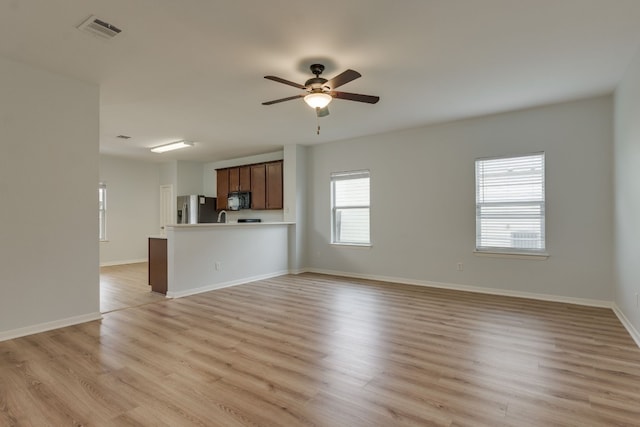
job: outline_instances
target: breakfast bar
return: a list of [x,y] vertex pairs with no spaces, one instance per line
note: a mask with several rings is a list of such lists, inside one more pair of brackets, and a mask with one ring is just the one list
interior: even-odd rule
[[240,223],[187,224],[171,225],[167,226],[167,297],[181,297],[247,282],[278,276],[289,272],[289,243],[290,227],[294,226],[294,222],[274,222]]

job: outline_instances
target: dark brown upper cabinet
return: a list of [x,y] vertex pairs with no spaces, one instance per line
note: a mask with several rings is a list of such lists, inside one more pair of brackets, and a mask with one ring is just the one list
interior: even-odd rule
[[255,210],[274,209],[283,209],[283,161],[272,162],[241,166],[217,170],[217,195],[218,193],[217,209],[227,209],[227,197],[230,192],[239,191],[243,192],[247,191],[251,191],[251,209]]
[[266,165],[266,209],[283,209],[283,165],[282,160],[278,162],[268,163]]
[[251,184],[251,209],[257,210],[266,209],[266,167],[264,163],[250,166]]
[[217,192],[216,209],[218,210],[227,209],[227,201],[229,189],[229,169],[217,169]]

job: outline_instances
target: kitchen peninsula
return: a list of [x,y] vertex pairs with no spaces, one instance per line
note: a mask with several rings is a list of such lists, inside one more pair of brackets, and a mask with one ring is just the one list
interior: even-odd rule
[[[261,222],[259,223],[224,223],[167,225],[167,297],[181,297],[289,273],[289,232],[294,222]],[[150,259],[150,268],[154,260]]]

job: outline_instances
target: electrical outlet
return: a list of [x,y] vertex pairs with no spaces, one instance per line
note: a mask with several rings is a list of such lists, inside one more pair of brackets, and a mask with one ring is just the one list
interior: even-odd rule
[[462,262],[458,262],[456,267],[457,271],[463,271],[463,264]]
[[222,269],[222,265],[221,262],[215,262],[215,270],[220,270]]

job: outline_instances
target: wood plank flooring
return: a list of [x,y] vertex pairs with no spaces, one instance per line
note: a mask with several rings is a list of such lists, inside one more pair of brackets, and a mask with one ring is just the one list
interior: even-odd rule
[[158,301],[165,299],[164,295],[151,292],[151,288],[148,284],[148,262],[111,266],[100,267],[100,309],[102,313],[127,308]]
[[0,426],[349,426],[640,426],[640,352],[611,310],[309,274],[275,278],[174,300],[165,300],[105,314],[105,319],[0,343]]

